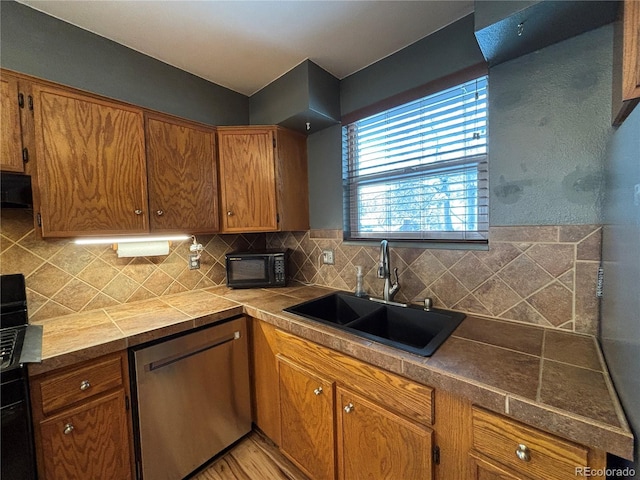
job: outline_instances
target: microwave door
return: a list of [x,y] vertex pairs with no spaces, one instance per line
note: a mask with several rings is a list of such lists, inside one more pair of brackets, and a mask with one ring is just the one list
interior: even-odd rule
[[237,260],[230,259],[229,263],[228,276],[228,284],[245,285],[262,285],[269,281],[268,268],[268,260],[264,257],[249,258],[245,257]]

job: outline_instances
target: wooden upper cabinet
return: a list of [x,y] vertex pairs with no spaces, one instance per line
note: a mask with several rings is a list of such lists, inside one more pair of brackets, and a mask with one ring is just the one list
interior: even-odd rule
[[250,232],[296,230],[305,230],[309,229],[308,212],[308,190],[306,150],[306,137],[278,127],[219,127],[218,132],[218,140],[221,196],[221,229],[225,232]]
[[148,232],[147,189],[144,149],[144,127],[142,110],[68,90],[34,84],[33,91],[34,99],[38,179],[41,201],[42,234],[46,237],[65,237],[83,234],[134,234]]
[[149,214],[150,230],[154,232],[177,232],[200,233],[214,232],[218,230],[218,211],[217,176],[215,145],[215,129],[161,115],[146,114],[146,150],[150,216]]
[[613,102],[613,125],[620,125],[640,101],[640,0],[623,0],[620,20],[615,24],[614,33],[614,41]]
[[0,139],[1,143],[0,158],[0,170],[15,172],[24,172],[24,165],[22,153],[22,135],[21,128],[20,107],[18,101],[19,91],[17,78],[3,73],[0,79],[0,107],[1,111],[0,126]]
[[280,220],[278,231],[304,231],[309,230],[309,211],[308,178],[306,136],[295,132],[280,128],[276,129],[276,160],[277,202]]
[[272,231],[277,230],[277,217],[275,191],[274,132],[272,128],[260,128],[243,127],[218,129],[220,171],[222,228],[223,232]]

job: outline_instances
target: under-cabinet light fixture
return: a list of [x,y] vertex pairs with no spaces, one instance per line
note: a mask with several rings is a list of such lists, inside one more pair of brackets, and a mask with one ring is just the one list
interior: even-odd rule
[[165,241],[180,241],[192,239],[191,235],[182,234],[184,235],[160,236],[150,236],[128,237],[113,237],[79,238],[74,241],[75,244],[82,245],[92,245],[108,244],[129,243],[146,242]]

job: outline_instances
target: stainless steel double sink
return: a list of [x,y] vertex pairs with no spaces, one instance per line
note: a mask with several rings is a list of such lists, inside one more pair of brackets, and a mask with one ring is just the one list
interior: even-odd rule
[[412,305],[405,306],[381,303],[365,298],[360,298],[348,293],[333,293],[325,296],[289,307],[284,310],[340,329],[365,338],[421,356],[431,356],[436,350],[453,332],[465,317],[464,313],[432,308],[428,310]]

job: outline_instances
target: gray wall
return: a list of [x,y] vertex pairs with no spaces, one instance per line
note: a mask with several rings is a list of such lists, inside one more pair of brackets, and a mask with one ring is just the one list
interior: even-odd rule
[[[635,194],[635,187],[640,188],[640,107],[637,107],[613,135],[607,152],[605,202],[604,214],[605,218],[603,241],[604,293],[601,305],[601,342],[613,380],[629,421],[636,435],[636,459],[640,454],[640,349],[640,193]],[[636,479],[640,479],[640,461],[635,464]]]
[[248,97],[202,79],[111,41],[12,1],[0,1],[0,66],[13,70],[171,114],[213,125],[231,125],[248,124],[249,108]]
[[491,68],[489,80],[490,224],[495,225],[598,224],[601,220],[601,201],[605,148],[611,132],[611,84],[613,28],[609,25]]
[[[606,145],[611,134],[610,119],[613,27],[608,25],[490,69],[489,91],[490,225],[529,225],[600,224],[604,160]],[[425,58],[425,50],[411,46],[343,80],[341,88],[343,114],[396,94],[403,88],[412,88],[433,79],[424,69],[430,64]],[[341,168],[340,151],[336,145],[328,146],[324,142],[339,142],[339,135],[326,135],[308,145],[310,167],[316,174],[310,178],[310,205],[326,205],[330,212],[311,209],[311,228],[342,228],[342,205],[332,200],[328,203],[322,192],[328,189],[336,191],[341,180],[335,170]],[[469,48],[467,40],[474,28],[468,17],[436,33],[434,50],[443,44],[456,44],[456,39],[446,37],[455,34],[461,42],[458,48]],[[469,53],[450,57],[457,69],[477,63],[477,44]],[[439,59],[435,71],[449,73],[445,56]],[[408,70],[405,79],[403,65],[419,65]],[[461,28],[467,29],[467,35],[461,35]],[[314,183],[324,187],[313,189]]]
[[359,71],[343,79],[340,86],[341,110],[343,115],[357,110],[377,102],[461,70],[484,61],[484,59],[475,39],[473,15],[469,15],[454,23]]

